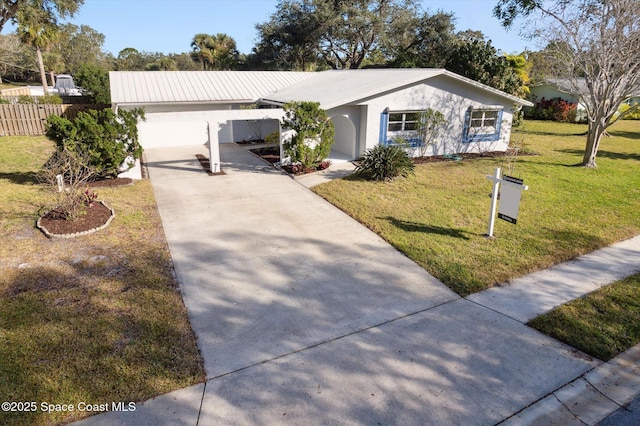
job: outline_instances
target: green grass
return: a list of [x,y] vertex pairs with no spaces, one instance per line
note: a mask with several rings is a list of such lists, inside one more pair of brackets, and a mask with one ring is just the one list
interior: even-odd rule
[[542,316],[530,321],[529,325],[540,331],[579,349],[599,359],[606,361],[640,342],[640,273],[624,280],[609,285],[582,298],[567,303]]
[[415,176],[391,182],[369,182],[352,177],[334,181],[315,187],[314,191],[373,230],[459,294],[467,295],[530,272],[548,267],[640,233],[640,121],[620,121],[610,131],[611,136],[603,141],[597,160],[598,168],[594,170],[573,166],[581,161],[584,147],[586,126],[574,124],[529,121],[511,137],[537,156],[519,156],[513,175],[523,179],[530,189],[523,194],[517,226],[497,219],[494,239],[485,239],[490,202],[491,183],[485,178],[497,167],[507,168],[505,158],[469,160],[458,162],[429,163],[417,165]]
[[[3,401],[34,401],[64,404],[142,401],[160,394],[201,382],[205,379],[204,368],[171,265],[169,253],[149,181],[141,181],[127,187],[97,189],[99,197],[115,209],[116,216],[108,228],[91,235],[69,240],[49,240],[33,226],[39,214],[50,202],[46,190],[37,182],[36,174],[53,150],[53,144],[43,137],[1,137],[0,142],[0,393]],[[54,424],[76,420],[90,413],[80,412],[47,414],[40,411],[34,413],[0,413],[0,424]]]

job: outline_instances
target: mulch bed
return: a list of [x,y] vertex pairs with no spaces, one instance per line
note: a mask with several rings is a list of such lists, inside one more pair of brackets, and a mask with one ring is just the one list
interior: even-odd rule
[[256,139],[258,140],[249,140],[237,141],[234,143],[241,145],[245,145],[264,144],[265,142],[265,141],[261,139]]
[[210,161],[207,157],[201,154],[195,154],[196,157],[200,163],[204,170],[209,176],[224,175],[225,175],[225,172],[221,170],[220,172],[213,173],[211,172]]
[[[48,212],[39,219],[39,227],[46,229],[51,235],[69,235],[93,230],[106,224],[111,216],[111,210],[100,202],[95,202],[86,208],[86,213],[76,220],[72,221],[66,220],[61,211],[54,209]],[[105,188],[132,185],[134,181],[130,178],[119,178],[114,178],[104,179],[88,183],[88,186],[93,189],[98,188]]]
[[95,202],[86,208],[86,214],[81,216],[78,220],[74,221],[66,220],[61,212],[56,209],[50,211],[40,218],[40,226],[46,229],[50,234],[57,235],[73,234],[75,233],[89,231],[104,225],[108,221],[111,216],[111,210],[100,202]]
[[[507,150],[506,152],[496,151],[492,152],[474,153],[466,153],[454,154],[461,160],[465,160],[483,158],[495,158],[508,156],[513,154],[513,150]],[[450,157],[446,156],[439,155],[437,156],[433,156],[417,157],[413,159],[415,164],[432,163],[437,162],[452,161],[456,160]],[[524,152],[518,152],[518,155],[521,156],[536,155],[536,154]]]
[[272,147],[268,147],[252,149],[251,152],[252,152],[269,162],[273,164],[280,161],[280,150],[278,146],[274,146]]
[[[457,154],[454,156],[442,156],[444,155],[419,157],[413,158],[414,164],[435,163],[449,161],[456,161],[483,158],[494,158],[507,156],[513,153],[510,149],[506,152],[499,152],[467,153]],[[250,151],[273,164],[280,161],[279,150],[277,146],[252,149]],[[326,167],[320,167],[316,169],[299,170],[292,166],[289,165],[285,166],[280,166],[283,170],[292,175],[300,175],[314,172],[325,169]],[[519,152],[518,155],[536,155],[532,153]],[[354,164],[358,164],[357,159]]]

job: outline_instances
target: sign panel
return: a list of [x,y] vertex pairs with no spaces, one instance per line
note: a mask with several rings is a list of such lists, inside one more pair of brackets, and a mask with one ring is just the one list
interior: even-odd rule
[[[523,184],[523,180],[504,175],[503,178],[503,183],[500,190],[500,200],[498,212],[498,218],[502,219],[516,225]],[[509,183],[512,183],[516,185],[510,185]]]

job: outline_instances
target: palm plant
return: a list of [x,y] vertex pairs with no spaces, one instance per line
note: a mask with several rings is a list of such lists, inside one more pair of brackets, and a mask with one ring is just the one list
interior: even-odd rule
[[226,34],[219,33],[215,35],[210,35],[201,33],[195,35],[191,44],[193,50],[191,54],[194,61],[201,62],[204,70],[212,70],[231,69],[235,63],[238,54],[235,40]]
[[48,91],[43,59],[42,50],[47,48],[58,38],[59,34],[58,27],[54,24],[55,19],[48,10],[29,8],[23,8],[18,12],[16,16],[18,24],[17,33],[19,38],[22,42],[35,48],[44,92],[45,96]]
[[191,54],[192,58],[195,62],[201,62],[203,67],[203,71],[207,71],[207,65],[210,64],[213,57],[213,53],[210,47],[212,43],[211,42],[211,36],[207,34],[201,33],[195,35],[191,44],[193,50]]

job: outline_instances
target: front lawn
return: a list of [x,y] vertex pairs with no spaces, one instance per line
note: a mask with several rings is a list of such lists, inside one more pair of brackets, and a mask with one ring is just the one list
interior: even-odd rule
[[97,189],[99,197],[115,209],[116,216],[108,228],[91,235],[69,240],[50,240],[34,228],[41,207],[47,204],[46,193],[35,176],[54,149],[53,143],[42,137],[1,137],[0,142],[0,393],[2,401],[37,402],[37,411],[33,413],[0,412],[0,424],[55,424],[76,420],[91,413],[80,411],[43,413],[40,404],[102,404],[139,402],[158,395],[203,381],[205,377],[203,366],[177,283],[172,273],[170,257],[150,182],[140,181],[131,186]]
[[640,273],[625,279],[611,284],[584,297],[564,304],[550,312],[533,320],[527,324],[542,332],[573,346],[601,360],[607,361],[624,351],[640,342]]
[[617,123],[610,131],[611,136],[603,141],[597,160],[598,168],[593,170],[573,166],[581,161],[585,142],[586,125],[529,121],[512,135],[512,139],[539,155],[519,157],[512,175],[523,179],[530,189],[523,194],[517,226],[497,219],[493,240],[486,237],[492,183],[485,178],[497,167],[507,168],[507,160],[503,157],[416,165],[416,176],[388,183],[370,182],[351,177],[327,183],[314,188],[316,192],[373,230],[463,297],[530,272],[548,267],[640,233],[640,121],[624,121]]

